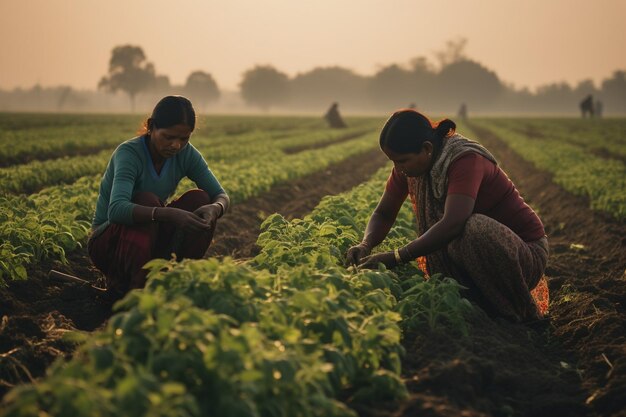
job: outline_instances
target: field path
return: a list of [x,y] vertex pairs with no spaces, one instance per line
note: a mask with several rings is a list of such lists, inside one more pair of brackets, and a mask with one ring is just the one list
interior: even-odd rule
[[547,270],[551,294],[551,313],[553,334],[576,360],[590,415],[615,416],[626,409],[626,225],[608,216],[588,209],[589,203],[585,198],[574,196],[553,183],[549,173],[539,171],[512,151],[490,132],[475,125],[470,125],[478,140],[491,150],[528,203],[538,212],[545,226],[550,244],[551,254]]

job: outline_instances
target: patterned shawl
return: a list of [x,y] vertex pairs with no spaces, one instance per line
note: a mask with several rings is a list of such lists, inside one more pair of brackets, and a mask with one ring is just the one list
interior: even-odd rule
[[[444,140],[442,148],[436,158],[434,164],[429,172],[419,177],[408,178],[408,185],[409,193],[417,220],[418,237],[424,233],[443,217],[448,183],[447,173],[450,164],[464,154],[471,152],[475,152],[497,164],[495,157],[479,143],[468,139],[459,134],[454,134]],[[456,278],[459,282],[463,282],[462,274],[449,258],[446,249],[443,248],[426,256],[427,268],[430,275],[439,273]]]

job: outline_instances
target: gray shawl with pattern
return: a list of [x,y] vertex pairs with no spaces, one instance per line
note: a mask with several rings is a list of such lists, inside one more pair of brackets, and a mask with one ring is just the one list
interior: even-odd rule
[[[448,184],[447,173],[451,163],[468,152],[475,152],[497,164],[495,157],[485,148],[477,142],[468,139],[459,134],[455,134],[445,139],[441,148],[430,171],[422,176],[414,178],[408,178],[409,190],[416,214],[418,234],[420,236],[443,217]],[[449,258],[446,249],[444,248],[426,256],[427,260],[427,267],[430,274],[440,273],[459,279],[462,283],[462,278]]]

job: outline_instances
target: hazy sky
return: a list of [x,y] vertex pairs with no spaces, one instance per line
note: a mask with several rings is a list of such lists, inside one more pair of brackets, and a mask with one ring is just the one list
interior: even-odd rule
[[434,52],[443,48],[449,39],[468,38],[466,54],[494,71],[506,82],[531,88],[551,82],[564,81],[574,84],[586,78],[599,82],[618,69],[626,69],[626,0],[309,0],[0,0],[0,88],[29,87],[37,83],[46,86],[65,84],[93,90],[107,70],[112,47],[128,44],[141,46],[159,74],[168,75],[172,83],[182,84],[190,72],[200,69],[211,73],[222,89],[236,89],[243,72],[257,64],[270,64],[292,76],[319,66],[343,66],[363,75],[372,75],[379,67],[392,63],[407,63],[416,56],[424,56],[436,64]]

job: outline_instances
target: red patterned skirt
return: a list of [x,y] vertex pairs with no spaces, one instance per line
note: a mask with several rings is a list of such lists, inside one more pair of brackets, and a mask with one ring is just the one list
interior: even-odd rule
[[[169,259],[174,252],[179,260],[185,258],[198,259],[203,257],[211,242],[213,235],[213,229],[204,232],[194,233],[184,233],[178,230],[174,224],[154,222],[134,225],[110,224],[100,233],[91,236],[88,242],[88,252],[93,263],[106,277],[107,289],[122,294],[133,288],[142,288],[145,284],[147,271],[142,268],[149,261],[156,258]],[[205,191],[197,189],[187,192],[166,206],[181,209],[192,212],[203,205],[210,204],[210,198]],[[155,194],[146,192],[140,192],[135,195],[132,201],[137,204],[153,207],[165,207]]]
[[[456,266],[455,270],[461,271],[461,277],[453,277],[468,289],[467,294],[487,311],[510,318],[514,321],[526,321],[541,318],[548,314],[549,292],[546,278],[544,274],[549,254],[549,248],[546,236],[534,242],[525,242],[506,226],[484,215],[475,214],[470,217],[461,236],[450,243],[446,249],[448,257]],[[431,274],[439,271],[428,271],[426,257],[417,258],[418,264],[427,277]]]

